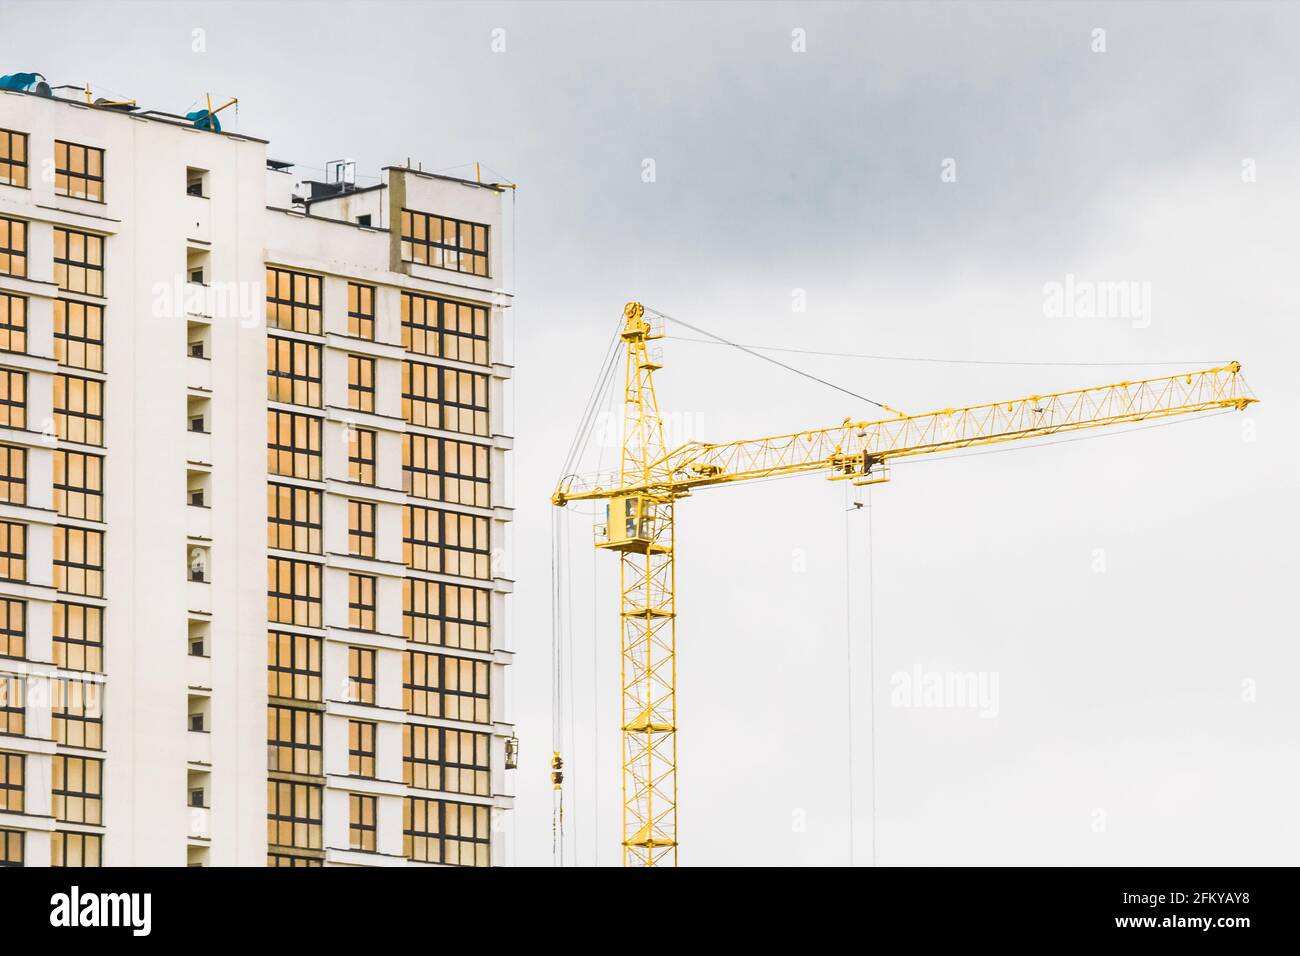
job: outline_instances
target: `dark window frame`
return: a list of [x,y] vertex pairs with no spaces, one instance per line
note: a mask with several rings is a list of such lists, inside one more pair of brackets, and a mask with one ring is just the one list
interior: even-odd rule
[[375,311],[376,287],[362,283],[348,282],[348,329],[351,336],[361,339],[373,341],[375,337]]
[[348,741],[349,775],[369,779],[375,779],[376,757],[376,745],[377,723],[372,721],[348,719]]
[[[370,413],[375,412],[377,363],[373,357],[351,354],[347,356],[347,389],[348,407],[353,410]],[[361,373],[368,370],[368,376]]]
[[[104,172],[105,149],[61,140],[55,140],[54,147],[55,194],[97,203],[104,204],[105,177]],[[81,159],[81,172],[75,171],[73,161],[74,151],[79,152]],[[99,174],[91,173],[91,156],[97,156]],[[80,195],[73,191],[72,185],[74,181],[83,183],[83,188]],[[63,148],[64,163],[60,167],[60,147]],[[60,176],[64,182],[60,189]]]
[[[103,372],[104,332],[104,305],[59,298],[54,301],[54,348],[56,360],[61,367]],[[79,351],[84,361],[78,362],[73,356]],[[93,334],[96,323],[98,327],[98,335]],[[70,321],[73,328],[70,332]]]
[[[323,299],[323,282],[319,275],[268,265],[267,270],[266,311],[266,327],[315,335],[322,335]],[[287,311],[288,325],[283,321]]]
[[324,350],[322,344],[283,336],[267,335],[267,401],[313,408],[322,408]]
[[349,428],[348,456],[349,480],[361,484],[372,486],[376,484],[378,434],[374,429]]
[[[323,545],[323,513],[324,509],[323,492],[319,489],[268,481],[267,527],[268,531],[268,548],[308,554],[321,554]],[[306,547],[298,547],[300,534],[306,537]],[[289,540],[285,543],[286,533]],[[280,494],[287,491],[287,496]]]
[[[408,353],[484,366],[491,365],[490,341],[491,309],[487,305],[456,300],[409,291],[401,291],[401,344]],[[465,317],[460,313],[469,308],[469,332],[463,328]],[[476,330],[481,321],[482,333]]]
[[[491,810],[490,806],[429,798],[408,796],[403,798],[403,853],[409,860],[457,865],[491,866]],[[470,810],[473,833],[469,835],[462,834],[462,807]],[[467,844],[474,851],[471,863],[461,863],[461,848]],[[453,844],[456,848],[455,861],[449,860],[448,848]],[[449,826],[449,808],[456,814],[454,826]],[[429,848],[436,845],[437,854],[429,854]]]
[[[403,632],[406,639],[414,644],[434,647],[438,646],[483,652],[491,652],[491,590],[480,586],[433,581],[421,578],[403,578]],[[454,604],[457,609],[464,607],[467,596],[475,606],[473,618],[453,613],[448,609]],[[432,632],[440,638],[436,641],[417,636],[422,630],[426,636]],[[431,594],[436,596],[437,608],[429,611],[429,598]],[[474,636],[474,640],[467,644],[461,635],[467,630]],[[483,602],[484,614],[479,618],[477,604]],[[454,642],[446,638],[453,632],[457,635]],[[455,602],[447,600],[454,592]]]
[[[29,188],[30,158],[28,133],[14,130],[0,128],[0,140],[6,145],[0,160],[0,185],[7,185],[25,189]],[[21,158],[15,158],[14,142],[21,143]],[[16,176],[14,170],[19,170],[22,175]]]
[[0,444],[0,501],[16,505],[26,505],[27,496],[28,449],[21,446]]
[[[53,655],[56,666],[66,670],[97,673],[103,673],[104,632],[103,627],[103,608],[93,605],[85,605],[74,602],[58,601],[53,604]],[[72,622],[76,624],[76,635],[69,634]]]
[[352,629],[374,632],[377,616],[377,600],[378,578],[374,575],[352,572],[348,572],[348,626]]
[[[323,566],[316,562],[268,555],[268,622],[294,626],[321,627],[323,600]],[[296,589],[297,575],[300,569],[305,571],[307,594],[299,594]],[[287,620],[279,616],[284,607],[286,601],[291,617]],[[286,577],[288,590],[276,590],[284,584]],[[307,620],[299,620],[300,610]]]
[[[428,651],[407,649],[403,657],[402,684],[403,694],[402,709],[410,715],[480,724],[491,724],[491,666],[489,662]],[[468,664],[474,686],[467,691],[460,685],[462,664]],[[448,685],[448,673],[456,673],[454,689]],[[463,711],[468,703],[472,716],[464,716]],[[449,713],[449,703],[454,704],[455,713]],[[449,661],[456,665],[454,669],[447,666]],[[422,665],[417,671],[417,660]]]
[[[99,454],[57,448],[54,453],[54,463],[53,503],[57,512],[61,516],[93,521],[103,521],[103,496],[105,457]],[[82,484],[74,484],[71,465],[79,462]],[[72,508],[69,503],[79,500],[81,508]]]
[[[27,424],[27,412],[28,378],[26,371],[11,369],[0,369],[0,426],[18,429],[25,429]],[[14,397],[17,391],[20,397]]]
[[267,708],[267,768],[269,773],[287,773],[300,775],[321,776],[323,772],[323,734],[324,716],[322,710],[271,703]]
[[[267,819],[268,825],[268,847],[316,850],[322,847],[324,787],[320,784],[268,779]],[[284,825],[289,827],[289,842],[283,842],[278,838],[285,835]]]
[[0,657],[21,660],[25,659],[26,646],[27,604],[23,599],[5,596],[0,596]]
[[[104,549],[105,531],[96,529],[62,526],[56,526],[54,530],[53,567],[54,586],[59,593],[100,598],[104,597]],[[81,539],[82,560],[76,561],[71,558],[71,544],[77,537]],[[80,584],[74,584],[79,578]]]
[[349,793],[349,845],[352,850],[364,852],[374,852],[376,848],[377,834],[377,798],[373,795]]
[[27,581],[27,524],[9,520],[0,520],[0,580],[21,583]]
[[[54,403],[53,414],[56,437],[62,440],[97,447],[103,447],[104,411],[105,384],[102,380],[67,374],[55,374],[54,379]],[[76,426],[78,430],[75,435],[71,430],[72,426]],[[97,405],[98,411],[92,411],[92,405]],[[80,384],[74,388],[73,382]]]
[[[55,753],[53,757],[53,768],[51,792],[52,813],[55,819],[64,822],[101,825],[103,821],[104,759]],[[76,789],[73,785],[72,767],[80,767],[81,789]],[[97,786],[91,786],[91,767],[95,768]],[[74,815],[69,807],[79,807],[80,812]]]
[[0,297],[0,351],[16,354],[25,354],[27,350],[28,316],[28,297],[10,292],[1,292]]
[[377,503],[349,498],[348,503],[348,554],[357,556],[373,558],[376,554],[377,534]]
[[[318,636],[272,630],[268,630],[268,696],[273,698],[298,700],[308,702],[321,702],[323,698],[323,669],[324,639]],[[277,693],[283,689],[286,679],[291,694]],[[303,694],[298,693],[300,680],[305,685]]]
[[376,680],[377,658],[375,649],[350,645],[347,650],[348,654],[348,667],[347,700],[352,703],[375,704],[377,687]]
[[[54,280],[59,290],[104,298],[104,276],[106,256],[105,236],[65,227],[55,226],[54,231]],[[74,237],[82,241],[83,257],[77,258],[73,255]],[[80,274],[80,281],[74,284],[72,278]],[[91,249],[98,249],[98,257],[92,254]],[[60,242],[64,251],[60,256]]]
[[[401,259],[405,261],[483,278],[491,278],[490,261],[491,226],[486,224],[403,208],[400,214]],[[438,239],[432,239],[434,222],[438,225]],[[448,227],[454,232],[454,240],[448,241]],[[482,230],[480,244],[476,230]],[[468,245],[464,240],[468,232]],[[476,267],[481,262],[482,269]]]
[[[272,475],[320,481],[322,475],[323,461],[323,419],[317,415],[276,409],[268,409],[268,473]],[[287,423],[289,434],[288,443],[282,445],[279,441]],[[287,459],[288,471],[281,470]]]
[[[16,277],[26,277],[28,273],[29,235],[29,221],[6,216],[0,216],[0,274]],[[15,242],[15,234],[20,235],[20,240]]]

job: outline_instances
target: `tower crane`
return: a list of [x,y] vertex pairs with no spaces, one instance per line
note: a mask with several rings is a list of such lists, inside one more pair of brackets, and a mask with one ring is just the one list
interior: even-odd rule
[[1254,401],[1236,363],[1170,376],[1026,397],[993,403],[869,421],[845,420],[837,425],[780,435],[717,443],[693,441],[668,449],[652,376],[663,364],[648,344],[664,336],[663,316],[633,301],[625,306],[620,334],[625,366],[620,467],[616,474],[603,477],[563,476],[551,499],[556,507],[583,500],[607,501],[607,522],[597,527],[596,547],[620,554],[623,860],[625,865],[677,865],[677,774],[675,501],[703,487],[815,472],[860,486],[888,481],[891,460],[1220,409],[1243,410]]

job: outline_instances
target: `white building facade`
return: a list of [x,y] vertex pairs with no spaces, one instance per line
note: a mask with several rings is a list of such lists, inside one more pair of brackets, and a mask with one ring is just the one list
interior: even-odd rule
[[347,180],[296,187],[290,166],[268,161],[263,140],[196,129],[177,117],[0,91],[0,865],[497,865],[510,862],[514,740],[510,711],[509,293],[503,291],[503,188],[392,167],[366,189]]

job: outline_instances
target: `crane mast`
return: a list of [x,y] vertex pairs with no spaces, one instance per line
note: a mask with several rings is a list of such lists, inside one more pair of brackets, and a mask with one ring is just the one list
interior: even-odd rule
[[676,650],[674,502],[696,488],[767,478],[820,472],[833,479],[868,485],[887,480],[890,460],[1218,409],[1243,409],[1254,402],[1236,364],[1162,377],[874,421],[845,420],[837,426],[724,443],[691,442],[670,450],[666,445],[652,374],[663,366],[648,343],[663,337],[662,326],[650,322],[640,302],[625,305],[621,335],[625,356],[621,465],[616,475],[586,478],[564,476],[551,499],[558,508],[577,500],[607,500],[607,520],[596,528],[596,547],[620,553],[623,855],[625,866],[677,865]]

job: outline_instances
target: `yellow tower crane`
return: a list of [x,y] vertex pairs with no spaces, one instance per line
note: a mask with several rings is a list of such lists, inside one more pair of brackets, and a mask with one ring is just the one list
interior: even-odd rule
[[875,421],[848,421],[831,427],[723,443],[689,442],[672,450],[667,447],[652,376],[662,365],[647,343],[664,336],[662,319],[636,302],[625,305],[621,336],[625,358],[621,467],[610,479],[564,476],[551,499],[558,508],[578,500],[606,500],[608,509],[604,527],[597,527],[596,547],[621,553],[622,739],[623,856],[625,865],[675,865],[677,861],[676,648],[675,501],[700,487],[812,472],[862,485],[887,481],[890,460],[1219,409],[1243,409],[1255,400],[1241,376],[1239,363],[1170,376],[1036,396]]

